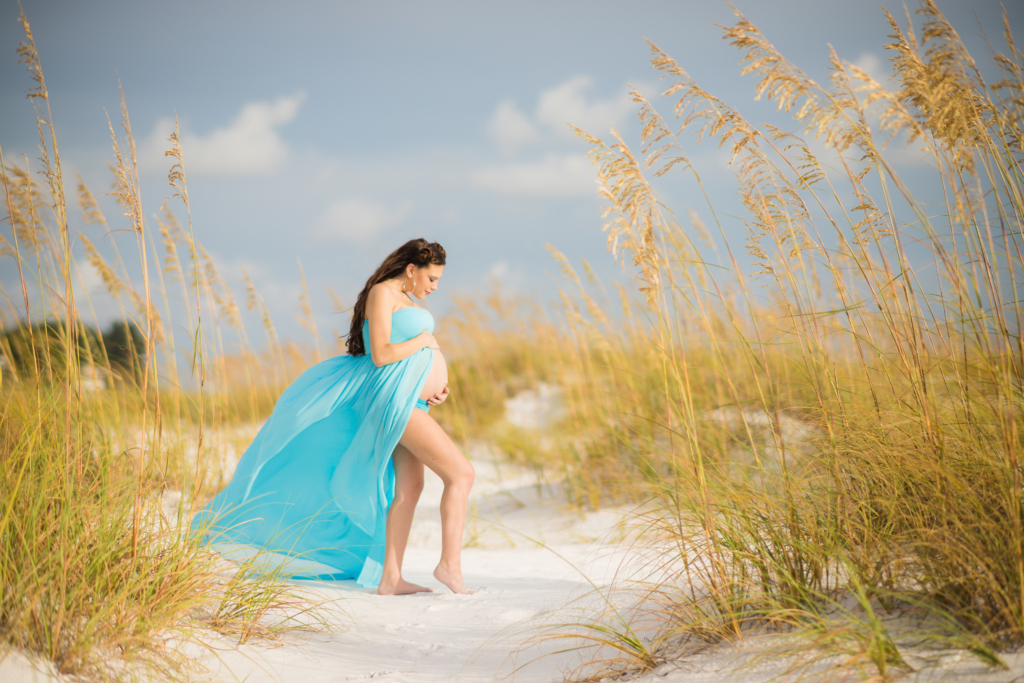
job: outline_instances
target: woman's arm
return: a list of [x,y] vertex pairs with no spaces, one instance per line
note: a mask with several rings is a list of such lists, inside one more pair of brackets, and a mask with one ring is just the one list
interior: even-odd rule
[[394,305],[392,297],[389,292],[381,291],[388,286],[382,282],[371,288],[367,298],[366,315],[369,321],[370,341],[369,350],[373,363],[378,367],[402,360],[425,348],[439,348],[433,335],[425,331],[412,339],[398,343],[390,343],[391,321]]

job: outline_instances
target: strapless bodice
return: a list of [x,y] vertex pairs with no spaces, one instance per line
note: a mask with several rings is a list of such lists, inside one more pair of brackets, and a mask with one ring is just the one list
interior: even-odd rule
[[[397,310],[392,315],[391,334],[390,343],[400,343],[414,338],[424,331],[433,333],[435,323],[432,316],[428,310],[414,306],[409,306]],[[369,336],[369,319],[363,322],[365,345],[368,349],[370,345]]]

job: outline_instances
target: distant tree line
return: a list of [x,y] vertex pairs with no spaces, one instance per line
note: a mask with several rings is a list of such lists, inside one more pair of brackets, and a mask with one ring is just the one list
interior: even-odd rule
[[[47,377],[60,376],[66,366],[67,332],[65,322],[57,320],[48,321],[9,328],[0,333],[0,364],[6,379],[16,377],[24,379],[37,374]],[[135,324],[124,320],[113,321],[103,332],[91,326],[79,325],[76,346],[78,360],[82,364],[89,363],[108,370],[121,379],[138,379],[145,362],[145,344],[143,335]]]

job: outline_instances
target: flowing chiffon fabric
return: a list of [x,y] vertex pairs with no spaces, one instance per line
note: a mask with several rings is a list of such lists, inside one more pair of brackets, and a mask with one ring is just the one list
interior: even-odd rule
[[[433,349],[423,349],[400,361],[377,368],[369,355],[334,357],[314,365],[289,386],[276,403],[272,414],[241,458],[230,483],[192,519],[192,528],[214,547],[236,557],[259,552],[261,558],[276,556],[278,573],[295,578],[356,579],[360,586],[378,586],[382,572],[387,515],[394,493],[393,452],[406,427],[433,364]],[[415,306],[400,309],[392,314],[391,343],[403,342],[435,327],[430,312]],[[369,323],[362,328],[369,349]]]

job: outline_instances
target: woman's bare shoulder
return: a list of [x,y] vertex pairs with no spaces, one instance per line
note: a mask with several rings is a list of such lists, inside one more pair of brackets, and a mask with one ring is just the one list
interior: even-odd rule
[[394,291],[383,282],[381,282],[372,286],[369,291],[367,297],[367,307],[370,308],[391,310],[396,307],[395,295]]

